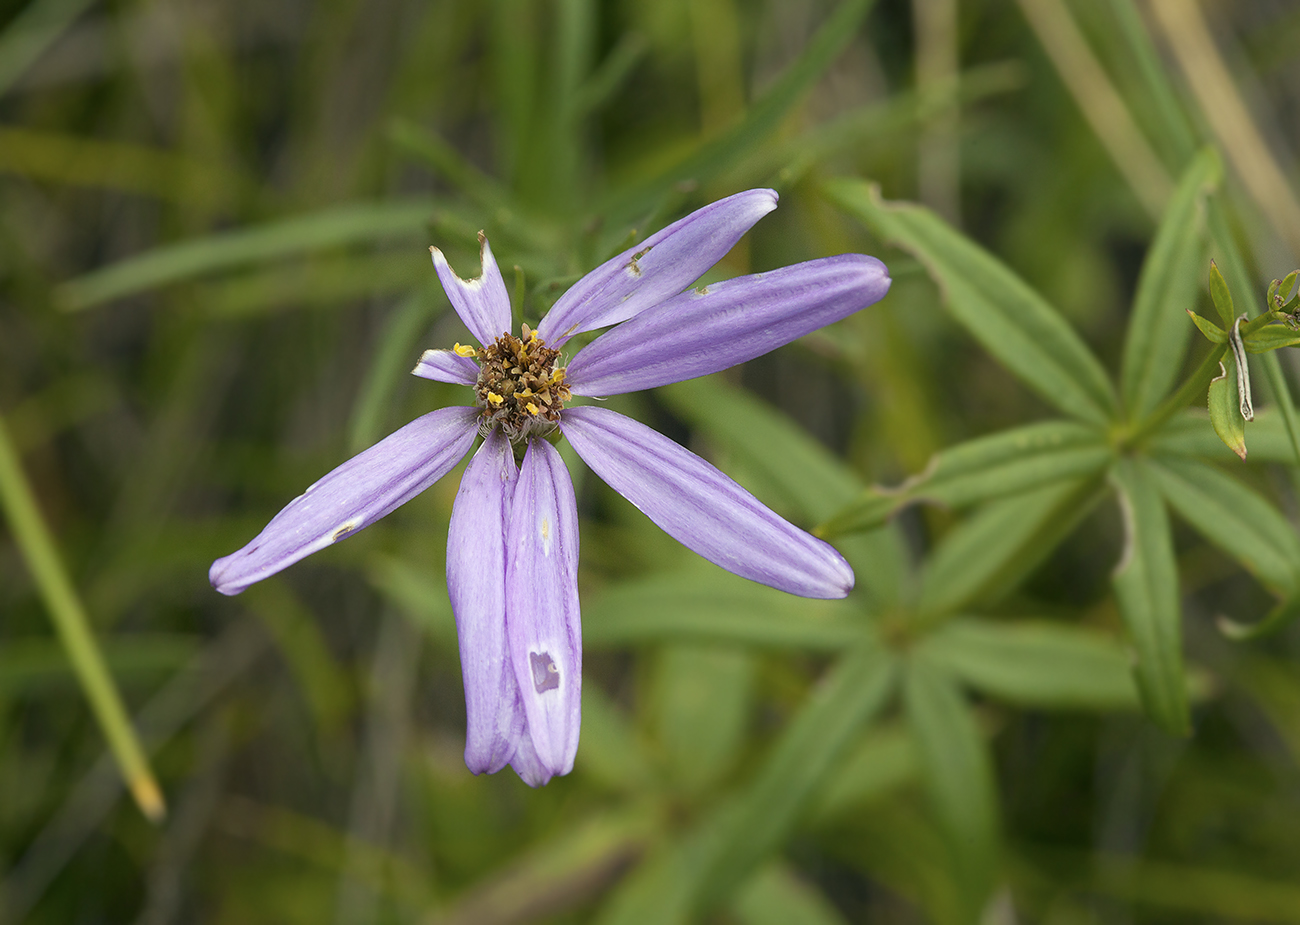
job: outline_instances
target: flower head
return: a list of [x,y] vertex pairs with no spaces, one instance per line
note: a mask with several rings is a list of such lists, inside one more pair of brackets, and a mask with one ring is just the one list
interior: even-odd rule
[[[420,377],[472,387],[475,405],[441,409],[422,416],[326,475],[280,512],[250,544],[213,564],[209,578],[221,593],[232,594],[371,524],[454,469],[480,434],[484,439],[465,470],[453,507],[447,547],[447,580],[459,638],[467,711],[466,765],[475,773],[494,772],[509,764],[533,787],[572,770],[580,724],[581,640],[577,578],[579,536],[573,486],[558,452],[547,438],[558,429],[590,468],[679,542],[733,573],[804,597],[840,598],[853,589],[853,571],[834,548],[788,523],[715,467],[653,430],[625,416],[597,406],[565,407],[574,395],[600,398],[706,375],[747,361],[880,300],[891,285],[885,265],[871,256],[841,255],[688,290],[759,218],[776,207],[776,192],[752,189],[700,209],[593,270],[563,294],[537,327],[512,335],[509,298],[486,238],[480,233],[481,276],[459,279],[438,249],[430,248],[435,266],[454,309],[480,344],[425,352],[413,372]],[[563,365],[559,351],[573,335],[613,325]]]

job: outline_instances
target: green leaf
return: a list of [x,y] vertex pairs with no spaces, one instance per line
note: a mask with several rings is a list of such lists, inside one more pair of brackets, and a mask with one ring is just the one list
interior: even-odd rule
[[[1183,414],[1171,420],[1153,438],[1149,446],[1153,454],[1199,457],[1214,461],[1233,461],[1230,451],[1217,436],[1212,427],[1206,411],[1202,409],[1190,409]],[[1250,425],[1251,446],[1249,460],[1254,462],[1293,463],[1295,457],[1281,414],[1274,408],[1257,409],[1255,418]]]
[[1228,336],[1222,328],[1190,309],[1186,309],[1186,313],[1205,337],[1213,344],[1225,344],[1228,340]]
[[1237,382],[1235,359],[1229,354],[1220,365],[1221,375],[1212,380],[1207,391],[1207,401],[1210,423],[1222,442],[1242,460],[1246,460],[1247,450],[1245,443],[1245,422],[1240,411],[1240,400]]
[[64,284],[57,294],[61,304],[71,310],[77,310],[209,273],[335,246],[376,240],[397,235],[415,236],[424,226],[434,209],[432,200],[416,199],[391,202],[349,204],[277,221],[244,230],[226,232],[158,248],[97,270]]
[[1243,344],[1248,353],[1259,354],[1287,347],[1300,346],[1300,332],[1286,324],[1267,325],[1243,337]]
[[800,55],[746,112],[743,119],[715,139],[708,142],[653,180],[614,197],[599,211],[615,218],[642,213],[683,183],[704,185],[762,148],[764,141],[778,129],[791,110],[811,90],[853,39],[876,0],[842,0],[809,41]]
[[919,760],[913,738],[904,724],[873,728],[867,732],[840,763],[830,780],[820,789],[816,806],[812,813],[814,824],[833,825],[842,820],[844,813],[886,795],[914,779],[918,774]]
[[1231,292],[1216,262],[1212,260],[1209,273],[1209,289],[1212,301],[1219,314],[1223,329],[1231,328],[1237,319]]
[[922,776],[933,809],[947,842],[962,900],[962,922],[976,923],[992,889],[997,875],[999,846],[997,800],[989,755],[969,707],[953,676],[919,656],[908,662],[903,688],[905,713],[920,755]]
[[1219,183],[1223,169],[1215,151],[1206,148],[1190,163],[1169,203],[1142,268],[1125,341],[1121,367],[1121,395],[1129,415],[1137,421],[1149,415],[1169,392],[1180,370],[1190,334],[1181,313],[1196,300],[1203,257],[1206,249],[1205,197]]
[[1168,519],[1155,477],[1141,460],[1124,459],[1113,468],[1111,478],[1116,489],[1124,523],[1125,541],[1123,553],[1112,579],[1120,611],[1137,653],[1136,678],[1146,711],[1157,724],[1173,735],[1186,735],[1191,730],[1183,665],[1178,577]]
[[1113,456],[1103,433],[1094,427],[1069,421],[1052,421],[1016,428],[973,440],[935,454],[924,472],[895,489],[872,487],[816,531],[820,536],[833,536],[855,530],[874,528],[908,504],[923,501],[959,509],[970,505],[1101,472]]
[[[726,384],[721,377],[715,376],[685,382],[659,389],[656,394],[682,419],[704,431],[713,442],[736,454],[747,472],[757,475],[789,507],[803,514],[808,524],[822,522],[863,491],[862,481],[849,467],[785,415],[746,392]],[[882,607],[892,606],[900,599],[900,581],[906,570],[906,553],[900,536],[892,527],[836,543],[855,570],[859,587],[867,589]]]
[[988,503],[951,531],[929,556],[923,576],[918,612],[928,615],[947,614],[977,601],[991,601],[1010,590],[1055,549],[1058,544],[1099,501],[1100,478],[1059,483]]
[[844,656],[818,684],[809,700],[787,726],[750,785],[718,822],[723,833],[718,852],[698,868],[695,888],[698,906],[707,908],[725,899],[759,865],[777,849],[814,799],[830,773],[864,723],[883,706],[893,686],[894,670],[892,655],[871,644]]
[[628,720],[597,684],[586,686],[582,693],[581,744],[574,767],[580,775],[593,777],[610,790],[644,794],[655,786],[651,763]]
[[684,640],[723,642],[739,645],[836,651],[861,641],[871,630],[844,602],[813,601],[786,594],[710,568],[706,571],[687,571],[638,581],[619,583],[598,594],[588,595],[583,602],[583,636],[585,645],[592,649]]
[[943,292],[951,314],[986,350],[1054,407],[1083,421],[1103,426],[1114,416],[1117,403],[1106,372],[1078,335],[1046,301],[996,258],[923,207],[905,203],[884,203],[877,188],[858,180],[832,180],[824,188],[831,199],[882,237],[915,255],[924,264]]
[[996,622],[982,619],[958,618],[938,627],[923,640],[918,648],[930,662],[944,666],[956,676],[991,697],[1029,708],[1114,710],[1139,708],[1139,697],[1131,672],[1131,655],[1120,642],[1100,632],[1077,627],[1039,621]]
[[1268,589],[1281,596],[1288,597],[1300,592],[1300,542],[1294,529],[1272,504],[1248,487],[1215,466],[1194,459],[1167,458],[1151,461],[1150,467],[1162,494],[1171,507],[1214,545],[1237,560]]
[[752,653],[732,647],[678,644],[667,646],[657,655],[652,700],[656,739],[667,760],[677,790],[696,795],[717,782],[732,768],[744,739],[752,701],[755,663]]
[[811,883],[798,876],[787,864],[773,862],[759,870],[736,894],[729,907],[741,925],[842,925],[846,925],[846,921],[835,906]]

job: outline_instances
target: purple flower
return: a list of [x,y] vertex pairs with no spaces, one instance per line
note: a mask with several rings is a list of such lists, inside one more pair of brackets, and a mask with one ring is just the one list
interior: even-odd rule
[[[851,568],[834,548],[786,522],[716,468],[655,431],[618,413],[596,406],[564,407],[573,396],[609,396],[714,373],[758,356],[882,299],[891,284],[885,265],[873,257],[846,254],[688,290],[757,220],[777,206],[776,192],[752,189],[712,204],[673,224],[586,275],[560,298],[537,327],[512,336],[510,299],[486,238],[480,234],[482,276],[462,281],[435,247],[430,252],[453,308],[482,346],[425,351],[414,374],[475,389],[475,405],[441,409],[422,416],[331,472],[283,509],[249,545],[213,564],[209,579],[221,593],[234,594],[381,518],[454,469],[480,434],[485,438],[465,470],[452,511],[447,550],[448,589],[459,638],[467,711],[466,763],[473,773],[494,772],[509,764],[533,787],[572,770],[580,726],[581,640],[577,574],[579,540],[575,497],[567,469],[547,436],[558,429],[592,470],[678,541],[731,572],[788,592],[814,598],[844,598],[855,583]],[[617,324],[583,348],[565,368],[558,350],[575,334]]]

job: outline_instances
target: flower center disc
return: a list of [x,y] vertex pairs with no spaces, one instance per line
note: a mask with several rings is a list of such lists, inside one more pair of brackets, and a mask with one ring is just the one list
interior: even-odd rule
[[524,324],[521,338],[505,332],[478,354],[481,366],[475,387],[479,405],[484,409],[481,429],[485,434],[498,425],[510,441],[516,443],[529,436],[549,433],[557,424],[565,401],[571,398],[563,366],[554,366],[560,352],[547,346]]

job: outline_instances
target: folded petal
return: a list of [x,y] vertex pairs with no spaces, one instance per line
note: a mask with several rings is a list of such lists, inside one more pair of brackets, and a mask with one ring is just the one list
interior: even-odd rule
[[518,472],[511,446],[499,430],[492,431],[464,471],[453,507],[446,552],[447,586],[457,628],[466,703],[467,727],[465,763],[473,773],[495,773],[510,761],[520,740],[524,738],[525,719],[506,641],[506,579],[505,528]]
[[[572,768],[578,744],[581,690],[581,632],[577,583],[578,535],[576,502],[570,477],[557,450],[547,440],[531,440],[515,488],[507,530],[506,599],[508,644],[527,719],[528,733],[546,777],[567,774]],[[521,764],[527,761],[526,751],[518,756]]]
[[418,418],[323,477],[278,513],[257,537],[242,549],[213,563],[209,578],[215,589],[231,596],[301,559],[368,526],[424,490],[452,469],[468,451],[477,433],[477,408],[454,407],[437,410]]
[[443,287],[454,309],[470,331],[485,346],[511,329],[511,308],[504,282],[485,235],[479,232],[481,276],[468,280],[461,279],[451,268],[442,252],[436,246],[430,249],[434,264]]
[[599,336],[568,363],[568,380],[574,395],[606,396],[649,388],[713,373],[761,355],[876,302],[886,294],[891,282],[886,266],[874,257],[852,254],[816,260],[768,272],[746,276],[685,292]]
[[560,428],[577,453],[594,472],[679,542],[730,572],[790,593],[813,598],[843,598],[853,588],[854,576],[850,566],[832,546],[789,524],[715,467],[661,434],[616,412],[596,407],[579,407],[564,410]]
[[538,326],[538,334],[549,346],[558,347],[572,335],[623,321],[678,293],[698,279],[734,246],[741,236],[764,215],[776,208],[778,195],[771,189],[758,189],[739,193],[701,208],[613,258],[586,275],[560,297]]
[[460,356],[452,350],[440,349],[430,349],[423,353],[412,373],[417,376],[440,382],[473,386],[476,382],[479,371],[479,365],[469,358]]

